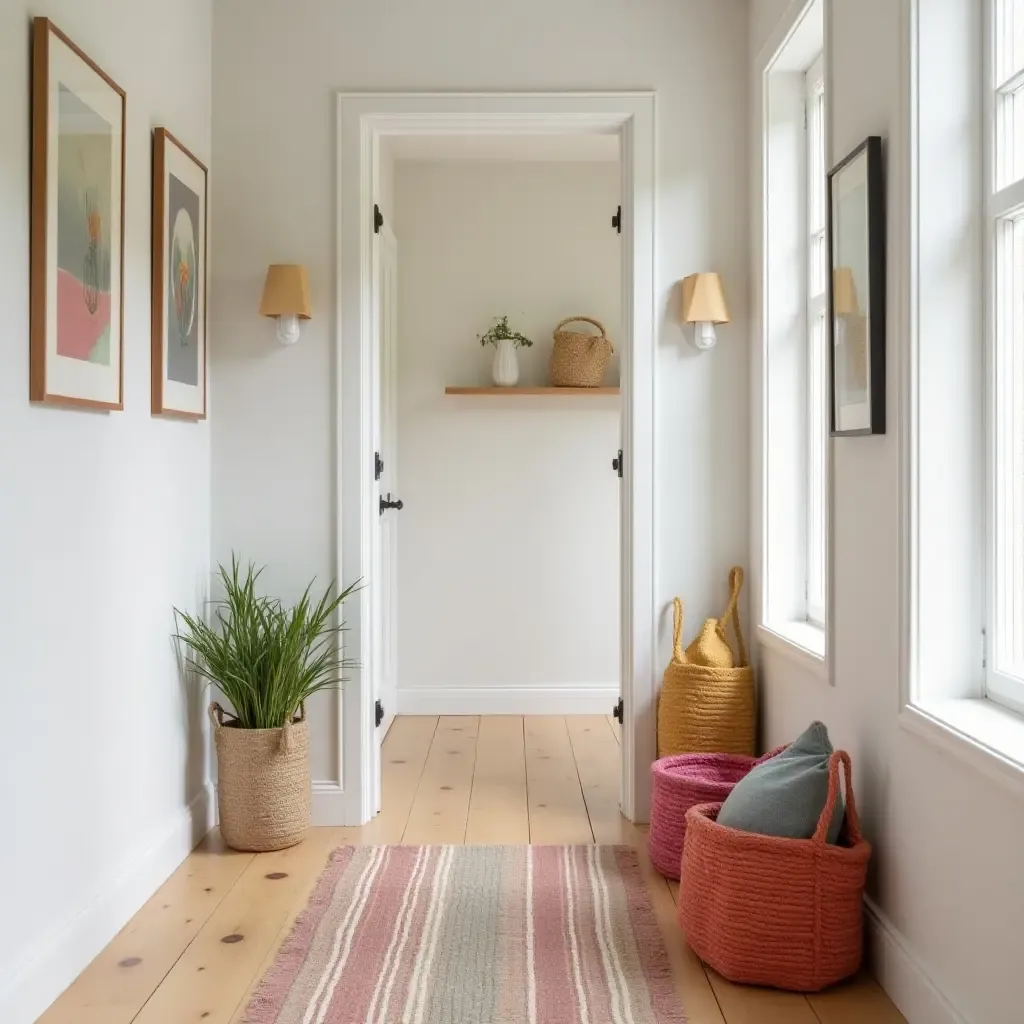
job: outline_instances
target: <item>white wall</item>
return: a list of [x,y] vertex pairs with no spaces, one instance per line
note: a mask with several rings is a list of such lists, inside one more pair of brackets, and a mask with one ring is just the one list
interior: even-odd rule
[[[0,359],[0,623],[6,720],[0,752],[0,798],[5,824],[0,852],[0,1018],[7,1024],[30,1022],[93,956],[186,853],[207,819],[200,702],[185,695],[172,650],[173,605],[196,609],[207,587],[209,559],[209,427],[150,417],[150,208],[151,128],[165,124],[204,161],[210,154],[211,0],[182,0],[168,19],[166,6],[151,0],[83,4],[78,0],[52,0],[43,8],[26,0],[7,0],[0,8],[0,295],[5,330]],[[28,405],[29,97],[30,16],[44,12],[127,91],[124,411],[102,414]]]
[[[445,384],[490,384],[493,347],[481,348],[476,339],[501,314],[536,343],[520,352],[521,384],[546,384],[554,325],[568,314],[585,313],[602,321],[613,341],[621,336],[621,239],[609,222],[619,200],[619,165],[613,162],[398,162],[395,223],[399,246],[399,311],[398,482],[405,507],[399,518],[399,710],[476,710],[482,698],[507,711],[535,713],[556,688],[584,688],[576,708],[608,713],[619,687],[619,483],[610,462],[620,443],[620,404],[617,398],[468,398],[444,396]],[[541,687],[543,695],[506,693],[515,687]],[[487,694],[452,694],[448,688],[485,689]],[[617,365],[609,368],[606,383],[618,383]]]
[[[335,159],[335,89],[562,90],[655,88],[658,94],[657,301],[662,317],[657,340],[657,600],[664,605],[677,592],[687,596],[694,620],[722,610],[728,565],[746,561],[748,551],[747,108],[747,0],[604,0],[597,10],[591,0],[482,4],[474,0],[439,0],[435,3],[307,0],[219,0],[215,7],[215,225],[218,241],[213,258],[214,324],[218,341],[211,368],[218,401],[213,433],[214,553],[223,558],[233,546],[272,565],[270,578],[284,594],[314,573],[334,574],[337,501],[334,491]],[[266,263],[294,259],[310,267],[314,315],[296,348],[275,348],[272,329],[255,316]],[[677,319],[677,284],[686,274],[708,268],[722,272],[734,319],[712,353],[697,355],[685,341]],[[313,721],[314,773],[331,779],[335,724],[320,712]],[[668,660],[667,618],[662,616],[662,659]]]
[[[768,746],[790,739],[814,717],[828,722],[836,744],[849,750],[854,761],[858,802],[875,852],[869,888],[885,919],[881,928],[873,926],[883,979],[912,1024],[942,1024],[959,1019],[976,1024],[1020,1024],[1023,1003],[1019,973],[1024,951],[1024,886],[1021,875],[1024,823],[1020,799],[977,771],[899,726],[899,409],[903,396],[898,371],[902,336],[900,314],[906,280],[900,269],[900,241],[908,214],[898,182],[906,129],[900,113],[904,53],[902,20],[905,3],[888,0],[830,0],[827,74],[831,93],[831,155],[834,163],[871,133],[889,138],[888,223],[889,282],[887,435],[833,441],[833,603],[830,611],[834,686],[816,679],[776,652],[761,648],[763,708]],[[753,0],[751,52],[757,56],[787,5],[776,0]]]

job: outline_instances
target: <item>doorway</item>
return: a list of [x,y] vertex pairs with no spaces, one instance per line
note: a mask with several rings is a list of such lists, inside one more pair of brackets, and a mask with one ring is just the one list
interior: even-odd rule
[[622,811],[632,821],[646,820],[649,797],[648,767],[654,757],[654,736],[653,479],[653,349],[654,99],[652,94],[613,95],[449,96],[339,96],[339,419],[339,579],[378,577],[349,611],[349,652],[364,666],[346,686],[342,703],[344,824],[362,824],[378,809],[380,785],[378,718],[388,714],[386,696],[395,681],[389,673],[396,631],[388,609],[388,588],[394,586],[394,560],[387,555],[388,531],[381,528],[381,501],[400,501],[385,458],[379,467],[380,444],[388,431],[388,396],[380,391],[380,370],[387,365],[386,260],[395,240],[380,239],[387,221],[381,211],[382,142],[390,136],[615,137],[618,144],[622,210],[609,210],[621,232],[621,439],[620,473],[621,585]]

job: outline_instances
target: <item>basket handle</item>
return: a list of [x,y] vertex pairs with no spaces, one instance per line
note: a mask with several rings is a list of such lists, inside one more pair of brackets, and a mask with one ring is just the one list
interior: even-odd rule
[[575,316],[564,319],[557,324],[554,330],[556,331],[568,324],[576,322],[586,322],[598,328],[602,334],[600,336],[603,340],[607,338],[605,326],[600,321],[586,316]]
[[222,706],[217,702],[212,702],[209,707],[208,711],[210,719],[215,731],[219,729],[225,725],[225,716],[227,715],[237,721],[237,716],[232,715],[224,710]]
[[290,717],[282,729],[279,744],[279,750],[283,753],[289,753],[293,750],[294,742],[292,731],[294,726],[300,724],[305,720],[306,714],[304,702],[300,702],[298,716]]
[[676,596],[673,602],[674,616],[673,639],[673,658],[675,662],[680,663],[685,662],[686,659],[682,644],[682,640],[684,617],[684,606],[682,600]]
[[855,843],[861,842],[862,837],[852,784],[852,766],[848,753],[841,750],[833,753],[829,760],[829,783],[828,796],[820,817],[812,841],[825,845],[828,830],[834,814],[840,791],[839,764],[842,763],[844,768],[846,795],[846,820],[850,838]]
[[728,605],[724,613],[718,621],[717,630],[724,641],[727,622],[732,621],[736,637],[739,657],[739,663],[737,667],[746,667],[748,663],[748,655],[740,623],[738,608],[738,601],[744,578],[744,573],[742,567],[736,566],[730,570],[729,576],[730,596]]

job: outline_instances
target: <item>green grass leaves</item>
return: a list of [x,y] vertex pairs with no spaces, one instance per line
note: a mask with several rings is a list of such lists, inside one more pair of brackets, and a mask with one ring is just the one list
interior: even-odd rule
[[234,555],[229,569],[220,564],[218,571],[224,597],[214,603],[209,622],[175,609],[180,632],[175,636],[189,648],[188,662],[202,678],[217,685],[231,704],[243,729],[282,728],[297,712],[301,703],[317,692],[339,686],[344,669],[353,665],[343,655],[341,605],[357,588],[356,584],[338,593],[332,583],[319,598],[314,597],[311,582],[296,605],[286,609],[279,600],[258,594],[255,586],[262,571],[250,563],[244,571]]

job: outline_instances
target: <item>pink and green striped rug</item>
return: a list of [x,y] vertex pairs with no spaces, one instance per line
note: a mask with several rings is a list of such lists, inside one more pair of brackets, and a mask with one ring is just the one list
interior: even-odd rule
[[334,852],[309,901],[246,1012],[245,1024],[603,1024],[684,1024],[667,955],[646,893],[634,850],[612,846],[460,847],[377,846],[340,848]]

